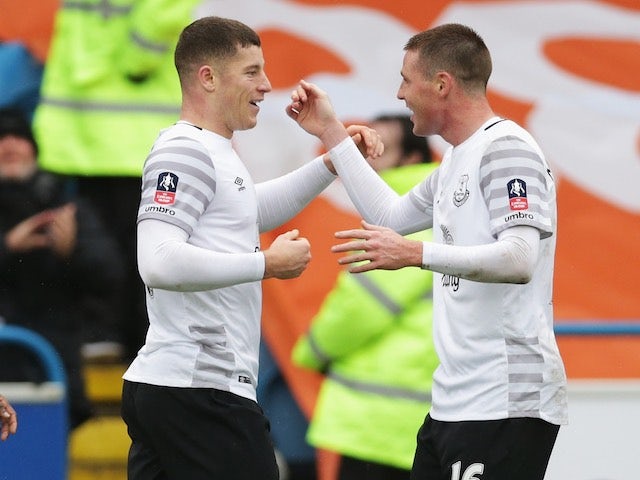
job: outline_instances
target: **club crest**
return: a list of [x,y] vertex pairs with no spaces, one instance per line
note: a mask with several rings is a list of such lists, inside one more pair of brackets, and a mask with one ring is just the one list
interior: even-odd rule
[[464,174],[460,176],[457,187],[453,194],[453,202],[456,207],[459,207],[465,203],[469,196],[468,184],[469,178],[468,174]]

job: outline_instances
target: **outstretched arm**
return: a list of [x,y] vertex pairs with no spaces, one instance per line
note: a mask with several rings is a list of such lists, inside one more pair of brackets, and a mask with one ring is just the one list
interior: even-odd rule
[[[318,158],[285,175],[257,184],[259,225],[261,232],[268,231],[281,225],[299,213],[308,203],[325,189],[335,178],[336,173],[329,155],[325,154],[322,158]],[[346,128],[349,134],[361,153],[373,158],[379,157],[384,152],[384,146],[376,131],[364,125],[352,125]]]
[[146,286],[174,291],[204,291],[274,277],[284,279],[298,277],[304,270],[311,259],[309,242],[295,230],[279,235],[268,249],[259,252],[237,253],[225,253],[213,251],[187,243],[188,234],[179,227],[159,220],[147,219],[138,223],[138,269]]
[[379,176],[369,165],[359,150],[349,138],[349,132],[338,120],[327,94],[315,85],[301,80],[297,88],[291,93],[292,102],[287,108],[287,113],[306,131],[318,137],[329,151],[334,167],[341,178],[352,201],[362,216],[369,222],[390,227],[404,234],[411,233],[430,226],[431,218],[425,213],[427,209],[420,210],[407,196],[399,197]]
[[470,280],[492,283],[512,283],[521,284],[530,281],[539,250],[540,232],[536,228],[528,226],[515,226],[501,232],[496,242],[487,245],[471,246],[458,246],[415,241],[405,238],[388,228],[376,226],[363,222],[363,228],[336,232],[336,238],[350,240],[331,248],[334,253],[348,252],[346,256],[340,258],[339,263],[345,265],[363,262],[350,268],[351,273],[363,272],[375,269],[393,270],[409,266],[415,266],[441,273],[453,275]]

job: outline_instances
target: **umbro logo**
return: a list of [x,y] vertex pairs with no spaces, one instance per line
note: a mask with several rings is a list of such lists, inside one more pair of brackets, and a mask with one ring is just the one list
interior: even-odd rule
[[247,188],[243,186],[243,182],[244,180],[240,177],[236,177],[235,181],[234,182],[239,188],[238,187],[238,191],[242,191],[246,189]]

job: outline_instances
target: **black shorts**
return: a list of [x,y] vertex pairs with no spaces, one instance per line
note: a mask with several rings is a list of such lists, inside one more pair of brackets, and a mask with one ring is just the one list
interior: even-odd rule
[[132,440],[128,461],[128,480],[278,480],[278,471],[267,419],[257,403],[229,392],[212,389],[163,387],[125,381],[123,386],[122,415]]
[[417,446],[410,480],[543,480],[550,456],[560,427],[537,418],[516,418],[488,421],[445,422],[434,420],[428,415],[418,433]]

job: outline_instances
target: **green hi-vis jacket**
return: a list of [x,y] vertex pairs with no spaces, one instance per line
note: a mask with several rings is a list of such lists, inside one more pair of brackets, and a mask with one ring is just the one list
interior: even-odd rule
[[[438,363],[432,340],[432,273],[418,268],[405,268],[396,271],[376,270],[359,274],[341,273],[333,290],[329,293],[310,327],[309,333],[298,341],[293,350],[293,362],[300,366],[326,373],[306,438],[312,445],[356,458],[405,469],[411,469],[416,443],[416,435],[430,407],[432,374]],[[404,193],[427,176],[437,165],[421,164],[392,169],[382,173],[383,179],[399,193]],[[414,234],[410,238],[428,240],[431,231]]]
[[64,0],[56,16],[51,48],[46,61],[41,90],[41,102],[34,115],[34,129],[40,149],[39,162],[44,169],[63,174],[97,176],[139,176],[146,157],[160,130],[173,124],[179,119],[181,95],[178,77],[173,61],[174,48],[181,30],[193,20],[195,0]]

